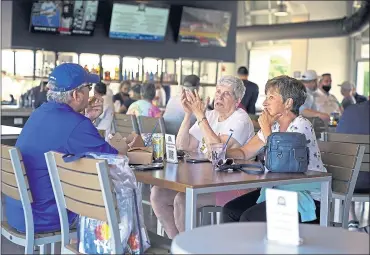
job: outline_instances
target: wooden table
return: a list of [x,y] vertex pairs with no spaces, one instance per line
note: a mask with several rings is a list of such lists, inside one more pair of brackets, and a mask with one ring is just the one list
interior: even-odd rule
[[351,232],[341,228],[325,227],[308,224],[300,224],[299,227],[302,240],[302,244],[298,246],[278,244],[274,242],[270,242],[266,239],[267,233],[267,227],[266,223],[254,223],[233,223],[208,226],[181,233],[174,238],[171,247],[171,254],[367,254],[369,254],[369,236],[365,233]]
[[147,184],[153,185],[184,193],[186,194],[186,199],[185,226],[186,230],[193,229],[196,225],[196,213],[197,195],[201,194],[235,190],[242,190],[250,188],[256,188],[271,187],[279,185],[321,182],[321,198],[320,225],[324,226],[328,226],[329,220],[329,203],[331,200],[331,174],[314,171],[309,171],[305,173],[267,173],[260,175],[252,175],[241,172],[234,172],[230,173],[214,171],[212,167],[211,163],[203,163],[193,164],[182,161],[178,164],[166,163],[163,170],[147,171],[143,172],[135,171],[137,181]]

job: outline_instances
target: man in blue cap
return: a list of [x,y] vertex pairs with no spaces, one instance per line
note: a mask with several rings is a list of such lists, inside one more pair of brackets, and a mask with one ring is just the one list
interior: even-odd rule
[[[48,102],[43,104],[33,112],[22,130],[16,144],[22,155],[33,199],[32,208],[35,233],[47,232],[60,230],[60,220],[44,155],[45,152],[52,151],[68,154],[74,154],[88,152],[100,152],[118,154],[117,150],[110,146],[99,134],[92,122],[102,113],[102,98],[95,98],[95,103],[89,103],[89,94],[92,84],[100,81],[98,76],[87,72],[79,64],[65,63],[56,67],[49,77],[47,98]],[[6,214],[9,225],[21,232],[25,232],[25,226],[23,210],[21,202],[6,196]],[[72,224],[76,221],[77,217],[74,213],[68,212],[69,223]]]

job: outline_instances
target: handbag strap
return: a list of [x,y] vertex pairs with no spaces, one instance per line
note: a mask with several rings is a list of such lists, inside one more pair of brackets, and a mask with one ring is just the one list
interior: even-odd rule
[[[236,170],[244,172],[248,174],[263,174],[265,171],[263,164],[259,163],[253,164],[250,163],[246,164],[239,164],[227,165],[223,165],[218,168],[221,171],[225,171],[229,169]],[[247,169],[249,168],[259,168],[257,169]]]

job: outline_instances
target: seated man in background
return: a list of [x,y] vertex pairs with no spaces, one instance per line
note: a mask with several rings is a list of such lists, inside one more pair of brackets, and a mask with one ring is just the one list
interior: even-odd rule
[[300,80],[304,85],[306,89],[307,96],[304,104],[300,107],[299,111],[301,115],[307,118],[312,118],[317,117],[323,120],[324,121],[329,121],[330,119],[330,115],[326,113],[320,112],[316,110],[316,105],[314,99],[314,95],[313,95],[317,89],[317,82],[318,77],[315,71],[313,70],[307,70],[302,76]]
[[[181,149],[187,151],[195,151],[203,153],[208,153],[210,144],[215,143],[226,143],[230,134],[230,129],[233,129],[233,135],[228,144],[228,148],[237,148],[243,145],[253,136],[254,132],[253,125],[247,113],[243,110],[237,108],[245,92],[245,88],[243,83],[239,78],[232,76],[224,76],[218,82],[216,86],[215,101],[215,110],[210,111],[206,111],[206,107],[209,102],[209,98],[204,103],[200,98],[197,91],[183,90],[181,100],[185,115],[176,139],[176,143],[177,149]],[[180,232],[185,231],[185,194],[155,186],[151,189],[151,201],[152,207],[158,219],[162,224],[169,238],[173,238]],[[222,192],[215,194],[202,194],[198,196],[197,208],[208,205],[220,204],[223,202],[217,203],[217,199],[228,201],[237,196],[244,193],[243,191],[237,192]],[[193,113],[198,122],[191,127],[191,117]]]
[[343,95],[343,99],[341,104],[344,110],[345,109],[352,104],[356,104],[356,101],[354,97],[353,96],[353,91],[355,87],[353,84],[348,81],[346,81],[339,85],[341,88],[341,94]]
[[[258,120],[261,128],[259,132],[245,145],[240,148],[232,148],[227,150],[227,157],[248,160],[254,158],[266,144],[268,137],[275,132],[296,132],[304,134],[309,142],[307,145],[309,149],[309,161],[308,170],[323,172],[327,172],[322,162],[320,153],[313,128],[311,122],[299,115],[299,109],[306,99],[306,90],[303,84],[299,81],[293,78],[286,76],[278,76],[268,81],[265,87],[266,98],[263,104],[264,110]],[[248,193],[233,200],[226,204],[223,209],[223,222],[254,221],[266,222],[265,188]],[[275,188],[294,191],[298,192],[300,222],[314,223],[318,222],[319,214],[319,197],[320,185],[313,184],[289,185],[278,186]]]
[[129,95],[130,99],[131,100],[130,105],[134,102],[141,99],[141,86],[140,84],[136,84],[134,85],[133,85],[129,91]]
[[[168,134],[177,135],[181,125],[182,121],[184,120],[185,114],[181,101],[181,95],[182,94],[171,97],[167,104],[165,112],[163,116],[166,128],[166,133]],[[189,75],[184,78],[184,81],[181,87],[181,94],[182,90],[188,90],[192,91],[197,90],[195,91],[199,92],[200,82],[200,78],[195,75]],[[194,124],[196,120],[195,116],[191,113],[190,121],[190,125]]]
[[[347,107],[339,121],[336,131],[337,133],[350,134],[366,135],[370,135],[370,100],[365,102]],[[358,177],[355,188],[354,193],[370,194],[370,172],[360,171]],[[348,228],[353,231],[358,230],[359,226],[359,222],[355,214],[354,207],[354,201],[351,206],[349,217],[349,223]]]
[[[60,230],[60,223],[58,211],[44,155],[47,151],[55,151],[66,154],[75,154],[89,152],[100,152],[118,154],[117,150],[111,147],[99,134],[92,122],[102,113],[102,97],[95,98],[95,103],[89,104],[89,92],[91,88],[91,83],[97,83],[101,79],[96,75],[87,73],[79,64],[65,63],[56,67],[49,77],[47,98],[48,102],[43,104],[32,113],[22,130],[16,144],[22,155],[33,199],[32,210],[34,221],[34,229],[36,233],[56,231]],[[23,210],[21,202],[6,196],[6,215],[10,226],[21,232],[25,232],[25,223]],[[77,222],[77,215],[68,211],[68,218],[71,225]]]
[[319,81],[319,85],[314,95],[314,98],[316,106],[316,110],[320,112],[323,112],[330,115],[332,113],[337,113],[341,114],[343,112],[343,108],[341,107],[339,102],[336,97],[332,94],[328,93],[330,92],[332,83],[331,74],[327,73],[326,73],[321,76],[321,77]]
[[132,115],[138,116],[155,117],[161,117],[161,112],[159,108],[152,103],[154,98],[155,98],[156,90],[155,85],[151,83],[147,83],[149,84],[143,84],[141,87],[141,95],[142,99],[139,100],[133,103],[132,103],[127,112],[127,114]]

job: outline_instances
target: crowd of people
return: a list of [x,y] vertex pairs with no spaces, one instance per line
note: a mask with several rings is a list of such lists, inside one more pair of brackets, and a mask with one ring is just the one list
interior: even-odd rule
[[[256,114],[256,102],[259,93],[258,86],[248,80],[248,70],[244,67],[238,68],[238,76],[223,76],[217,82],[211,105],[210,98],[199,96],[200,80],[196,75],[188,75],[180,85],[180,93],[169,98],[168,103],[162,85],[149,83],[132,85],[128,82],[123,82],[118,92],[115,96],[108,86],[100,81],[97,75],[87,73],[82,67],[76,64],[66,63],[56,67],[51,74],[47,86],[47,101],[34,111],[25,125],[16,144],[22,154],[33,198],[32,206],[36,232],[60,230],[59,218],[44,156],[44,152],[55,151],[67,154],[75,154],[87,152],[119,153],[98,132],[96,127],[111,131],[114,112],[153,117],[163,116],[168,133],[176,134],[176,149],[209,154],[211,143],[226,143],[232,129],[233,135],[227,145],[226,153],[229,158],[250,160],[257,156],[271,134],[275,132],[298,132],[304,134],[309,143],[308,147],[310,152],[308,169],[314,171],[327,172],[323,164],[312,124],[306,117],[318,117],[326,121],[330,118],[331,113],[336,112],[343,115],[338,127],[338,132],[364,134],[369,134],[369,101],[358,103],[363,99],[348,82],[341,85],[342,92],[345,97],[341,105],[331,92],[331,74],[317,75],[315,71],[307,70],[299,80],[283,75],[267,81],[264,93],[266,97],[263,103],[263,110],[258,119],[259,131],[255,134],[255,127],[249,114]],[[261,190],[219,193],[212,195],[199,195],[197,206],[216,205],[218,196],[224,197],[222,218],[224,222],[249,221],[266,221],[265,192]],[[151,202],[154,211],[170,239],[185,230],[185,198],[184,194],[154,186],[151,191]],[[310,184],[283,186],[277,188],[299,192],[299,204],[300,222],[307,223],[319,222],[319,186]],[[21,202],[6,196],[6,214],[10,225],[22,233],[25,229]],[[69,217],[70,224],[74,226],[77,216],[70,212]],[[359,184],[361,189],[369,191],[370,186],[368,182]],[[89,92],[95,83],[93,101],[89,99]],[[356,221],[354,216],[350,219],[355,225]],[[367,126],[362,122],[367,117]]]

